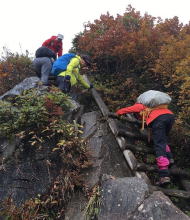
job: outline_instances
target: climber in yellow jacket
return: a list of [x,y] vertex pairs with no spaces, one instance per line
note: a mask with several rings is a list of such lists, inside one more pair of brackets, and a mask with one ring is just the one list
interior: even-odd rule
[[82,85],[83,87],[88,89],[93,87],[93,85],[89,85],[84,79],[80,72],[81,67],[90,67],[91,65],[90,59],[89,56],[85,55],[80,55],[82,56],[76,55],[72,58],[71,58],[70,62],[69,62],[65,71],[59,73],[56,80],[59,88],[65,93],[69,93],[71,88],[72,87],[78,83]]

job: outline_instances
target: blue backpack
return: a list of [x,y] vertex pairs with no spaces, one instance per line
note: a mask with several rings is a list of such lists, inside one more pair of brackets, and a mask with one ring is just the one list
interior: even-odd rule
[[64,54],[64,55],[59,57],[53,64],[51,74],[55,76],[56,76],[60,73],[66,70],[67,68],[68,63],[69,65],[70,60],[76,56],[76,54],[70,53],[66,53],[68,54]]

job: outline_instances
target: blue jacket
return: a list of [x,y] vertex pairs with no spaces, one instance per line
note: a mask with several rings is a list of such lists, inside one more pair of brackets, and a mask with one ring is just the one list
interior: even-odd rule
[[66,53],[68,54],[64,54],[64,55],[59,57],[53,64],[53,65],[51,73],[56,76],[57,75],[61,72],[65,71],[67,68],[68,64],[69,64],[71,59],[77,56],[75,55],[77,54],[70,53]]

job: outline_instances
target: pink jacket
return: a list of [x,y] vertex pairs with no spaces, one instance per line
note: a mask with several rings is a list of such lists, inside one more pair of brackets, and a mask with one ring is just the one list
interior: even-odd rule
[[[140,113],[142,111],[146,108],[148,108],[142,104],[138,103],[135,104],[131,106],[120,109],[117,111],[116,112],[117,115],[119,115],[131,113]],[[163,108],[164,109],[160,108],[161,109],[153,109],[150,113],[148,117],[146,118],[146,122],[147,126],[149,124],[155,119],[159,116],[165,114],[173,114],[169,109]]]

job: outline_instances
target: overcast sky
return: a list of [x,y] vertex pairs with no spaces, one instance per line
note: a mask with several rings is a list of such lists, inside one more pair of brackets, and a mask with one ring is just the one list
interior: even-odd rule
[[174,16],[178,16],[180,21],[185,24],[189,22],[190,18],[190,0],[53,0],[0,0],[0,19],[1,23],[0,28],[1,28],[0,39],[0,52],[2,53],[4,45],[13,52],[24,53],[27,48],[32,56],[36,49],[41,46],[42,42],[54,35],[60,33],[64,35],[63,46],[63,52],[66,53],[71,46],[72,40],[76,34],[83,30],[83,24],[88,21],[92,22],[96,19],[99,19],[101,14],[105,14],[108,12],[115,17],[118,14],[122,15],[130,3],[137,11],[140,11],[142,16],[146,12],[151,15],[157,17],[159,16],[164,19],[167,18],[171,18]]

